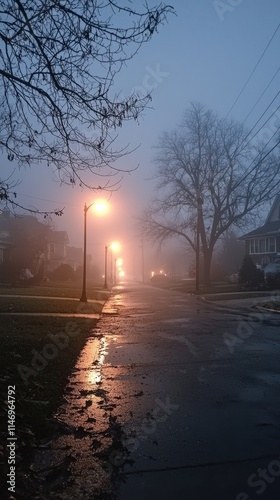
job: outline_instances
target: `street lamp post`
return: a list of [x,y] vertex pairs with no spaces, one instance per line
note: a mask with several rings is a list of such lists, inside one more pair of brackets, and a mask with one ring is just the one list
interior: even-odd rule
[[108,249],[108,245],[105,245],[105,271],[104,275],[105,273],[104,285],[104,289],[108,289],[107,278],[107,257]]
[[84,206],[84,243],[83,262],[83,285],[82,294],[80,300],[82,302],[87,302],[86,287],[86,245],[87,239],[86,224],[86,220],[87,212],[92,205],[88,206],[88,208],[86,204]]
[[87,213],[90,208],[94,205],[96,205],[98,212],[103,212],[106,205],[104,202],[93,202],[88,207],[85,203],[84,208],[84,239],[83,260],[83,285],[81,299],[80,297],[80,302],[87,302],[86,285],[86,261],[87,233]]

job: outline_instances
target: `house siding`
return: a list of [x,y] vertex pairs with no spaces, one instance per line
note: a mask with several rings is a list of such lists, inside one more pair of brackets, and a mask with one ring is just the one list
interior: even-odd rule
[[66,231],[50,231],[48,235],[45,250],[45,261],[44,270],[45,276],[52,272],[58,267],[62,264],[67,263],[67,246],[69,242],[68,235]]
[[247,255],[250,255],[254,263],[264,267],[275,260],[280,255],[280,195],[277,195],[274,201],[265,223],[264,225],[246,234],[239,239],[245,241],[245,250]]

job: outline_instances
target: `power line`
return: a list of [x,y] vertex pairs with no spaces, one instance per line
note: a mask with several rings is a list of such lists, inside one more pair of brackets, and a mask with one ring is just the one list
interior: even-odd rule
[[[280,143],[280,138],[271,149],[266,153],[264,157],[259,160],[251,169],[252,170],[247,171],[246,175],[242,179],[243,182],[245,178],[245,177],[249,177],[247,176],[254,171],[273,151]],[[274,137],[280,130],[280,127],[278,127],[278,128],[267,142],[259,154],[261,154],[264,152],[268,145]],[[254,163],[256,159],[256,158],[252,160],[248,167],[250,170],[250,168]],[[241,181],[239,181],[236,186],[237,187],[238,183],[239,185]]]
[[[251,133],[261,120],[268,110],[273,103],[279,95],[280,93],[280,91],[277,92],[277,93],[269,104],[250,130],[247,134],[244,140],[244,143],[248,137],[249,137]],[[272,117],[276,112],[279,109],[280,105],[279,105],[267,119],[254,135],[255,136],[251,137],[247,144],[254,138],[267,123]]]
[[[254,138],[262,129],[268,122],[277,111],[279,110],[280,106],[280,104],[274,111],[267,119],[263,124],[255,133],[250,139],[247,144],[249,144]],[[255,127],[254,125],[253,129]],[[247,136],[246,139],[248,136],[247,134]]]
[[268,49],[278,30],[280,26],[280,23],[279,23],[272,36],[269,41],[260,57],[246,81],[238,95],[230,108],[225,118],[226,119],[229,115],[247,86],[252,77],[259,65],[261,61]]
[[243,125],[247,120],[248,118],[254,110],[261,99],[273,81],[280,70],[280,65],[277,70],[273,76],[264,90],[258,99],[255,104],[251,109],[242,122]]
[[[255,168],[259,166],[269,155],[280,143],[280,138],[277,142],[267,153],[254,167]],[[278,129],[269,140],[266,145],[264,149],[266,148],[269,143],[276,134],[280,130],[278,127]]]

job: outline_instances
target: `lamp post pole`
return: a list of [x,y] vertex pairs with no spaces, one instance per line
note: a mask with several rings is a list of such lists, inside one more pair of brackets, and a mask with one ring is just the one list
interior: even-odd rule
[[108,245],[105,245],[105,274],[104,287],[102,288],[107,289],[108,289],[107,278],[107,257],[108,249]]
[[82,294],[80,300],[80,302],[87,302],[86,287],[86,244],[87,240],[86,227],[86,220],[87,212],[91,205],[88,208],[85,203],[84,208],[84,243],[83,262],[83,285]]
[[106,207],[106,203],[102,202],[95,201],[88,206],[85,203],[84,208],[84,245],[83,266],[83,285],[82,294],[80,300],[82,302],[87,302],[86,287],[86,251],[87,237],[86,216],[88,211],[91,207],[91,206],[95,205],[96,209],[96,211],[100,213],[103,212]]

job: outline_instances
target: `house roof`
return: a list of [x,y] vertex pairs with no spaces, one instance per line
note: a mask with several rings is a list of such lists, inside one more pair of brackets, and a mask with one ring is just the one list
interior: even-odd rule
[[280,204],[280,194],[278,194],[275,198],[273,203],[269,212],[266,220],[266,224],[270,222],[270,219],[277,205],[279,206]]
[[244,240],[257,236],[267,236],[278,233],[280,232],[280,220],[275,221],[269,222],[258,228],[246,234],[241,236],[239,239]]

